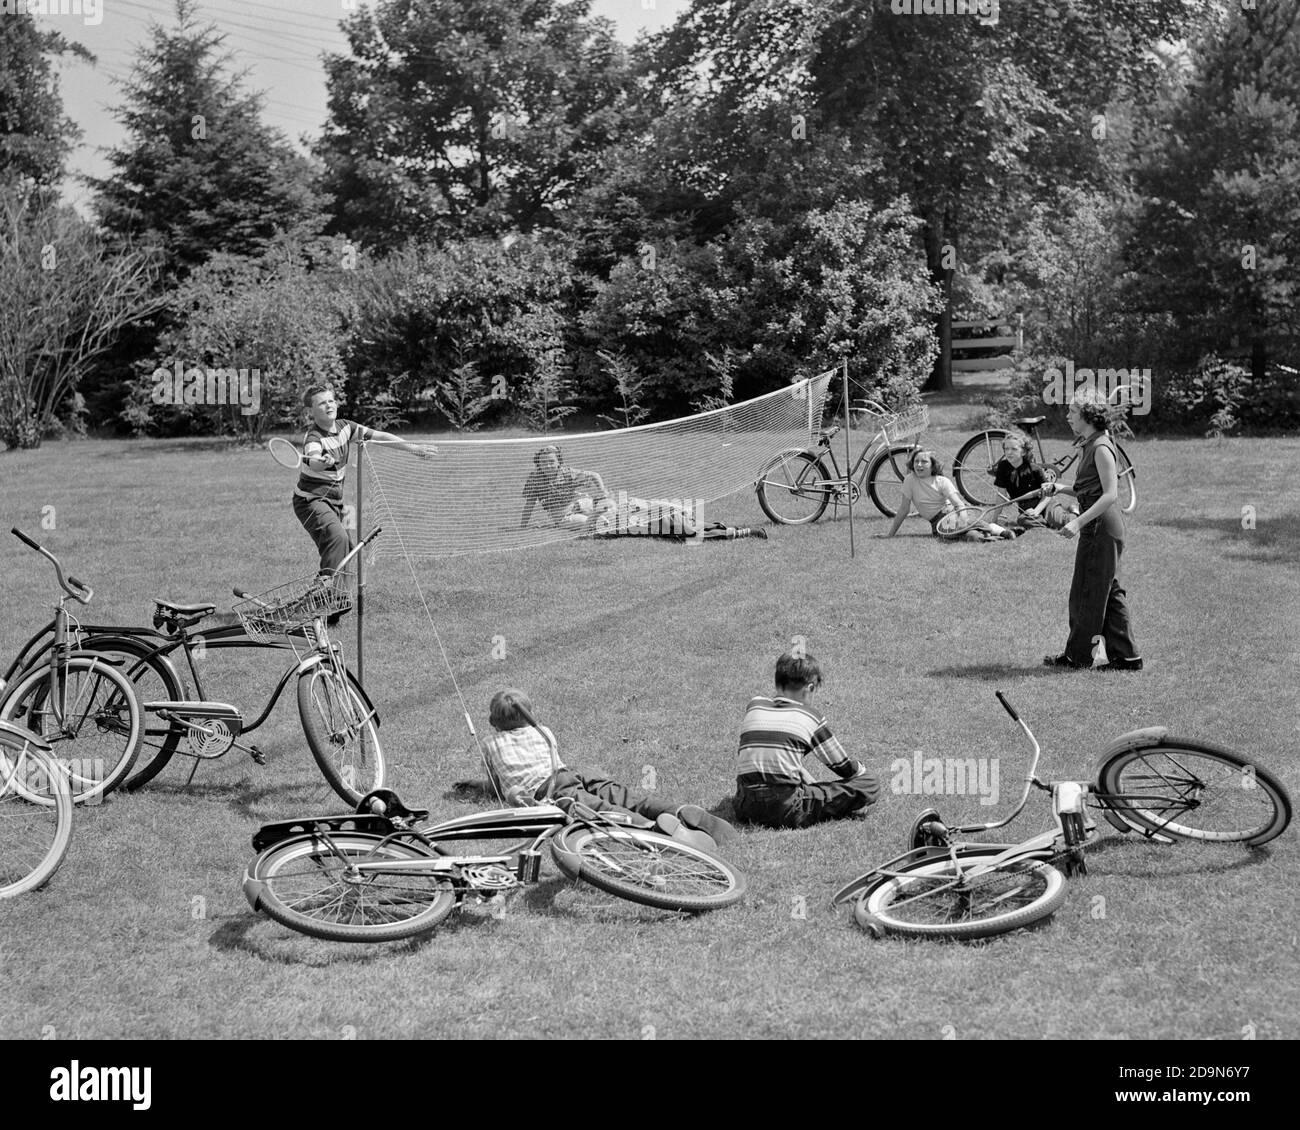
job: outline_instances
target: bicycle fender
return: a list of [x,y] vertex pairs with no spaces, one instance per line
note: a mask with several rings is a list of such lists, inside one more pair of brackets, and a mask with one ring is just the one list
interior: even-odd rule
[[1133,749],[1144,748],[1162,743],[1168,733],[1167,727],[1159,726],[1151,726],[1127,732],[1112,740],[1103,750],[1098,761],[1099,766],[1118,754]]
[[252,865],[246,870],[242,883],[242,891],[251,908],[255,911],[260,911],[261,895],[265,887],[264,882],[254,877],[252,873]]
[[[373,715],[373,720],[376,726],[380,725],[382,720],[367,691],[356,678],[354,673],[348,668],[348,673],[352,686],[358,690],[368,711]],[[301,662],[296,672],[300,675],[326,662],[325,657],[318,654],[313,654]]]
[[557,862],[563,869],[575,875],[580,875],[582,860],[581,854],[570,849],[566,846],[564,835],[560,834],[552,838],[550,845],[551,851]]
[[[143,659],[144,655],[154,651],[154,647],[147,645],[141,646],[142,637],[121,635],[97,634],[90,637],[98,643],[133,656],[136,661]],[[184,689],[187,685],[168,655],[158,653],[153,656],[154,661],[159,663],[167,669],[174,680],[174,685]],[[82,656],[97,656],[104,658],[102,654],[96,650],[83,648],[73,653]],[[119,662],[112,664],[125,675],[124,664]],[[157,635],[160,641],[167,637]]]

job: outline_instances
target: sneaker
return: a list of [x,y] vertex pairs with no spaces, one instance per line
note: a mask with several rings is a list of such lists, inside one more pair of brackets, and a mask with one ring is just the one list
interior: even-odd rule
[[735,828],[729,822],[713,815],[699,806],[687,804],[677,809],[676,816],[686,827],[707,833],[718,843],[725,843],[735,835]]
[[1116,659],[1099,666],[1096,670],[1109,671],[1141,671],[1144,665],[1141,657],[1132,659]]
[[657,829],[662,833],[677,841],[702,850],[712,852],[717,850],[717,844],[713,837],[703,831],[692,829],[671,813],[663,813],[658,816],[654,822]]

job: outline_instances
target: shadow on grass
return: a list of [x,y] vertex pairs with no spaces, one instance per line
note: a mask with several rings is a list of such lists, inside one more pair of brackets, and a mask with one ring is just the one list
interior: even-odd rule
[[1295,568],[1300,566],[1300,515],[1284,514],[1275,518],[1269,517],[1258,518],[1255,529],[1242,529],[1241,518],[1195,518],[1164,515],[1151,519],[1152,523],[1209,540],[1217,548],[1223,549],[1229,558],[1254,563],[1272,564]]
[[1180,858],[1176,855],[1180,848],[1186,850],[1187,844],[1161,845],[1139,837],[1138,833],[1116,833],[1104,837],[1087,848],[1087,857],[1112,856],[1108,863],[1125,863],[1115,852],[1132,851],[1149,844],[1160,852],[1156,859],[1172,861],[1170,866],[1136,866],[1137,861],[1118,867],[1107,866],[1105,874],[1137,879],[1164,879],[1203,874],[1225,874],[1269,862],[1272,856],[1271,847],[1248,848],[1238,844],[1226,844],[1208,857],[1199,852],[1194,859]]
[[965,666],[955,666],[933,669],[926,674],[933,677],[968,678],[989,681],[997,681],[1013,678],[1036,677],[1067,678],[1075,672],[1063,669],[1044,666],[1041,662],[1035,666],[1023,666],[1011,664],[976,664]]
[[476,927],[477,923],[457,910],[437,926],[414,937],[392,942],[335,942],[298,933],[250,909],[247,913],[229,917],[210,935],[209,944],[224,953],[249,954],[261,960],[283,965],[322,967],[343,962],[366,964],[391,956],[417,952],[427,945]]

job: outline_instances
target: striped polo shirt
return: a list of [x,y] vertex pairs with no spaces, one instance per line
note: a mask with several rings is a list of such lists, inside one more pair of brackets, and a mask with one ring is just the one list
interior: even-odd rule
[[335,419],[333,432],[325,432],[313,424],[306,432],[303,443],[303,460],[329,458],[337,465],[332,469],[308,467],[305,461],[300,470],[300,477],[294,492],[296,496],[308,499],[317,498],[343,499],[342,489],[347,467],[349,448],[352,443],[371,440],[374,434],[372,429],[348,420]]
[[789,698],[757,696],[748,703],[741,731],[736,780],[741,787],[759,785],[796,785],[817,780],[803,767],[803,759],[810,754],[817,755],[833,772],[842,777],[851,775],[855,765],[820,715],[797,701]]

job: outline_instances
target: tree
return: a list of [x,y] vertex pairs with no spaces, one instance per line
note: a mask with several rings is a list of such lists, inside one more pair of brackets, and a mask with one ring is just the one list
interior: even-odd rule
[[230,56],[220,53],[224,37],[212,24],[200,25],[194,0],[176,0],[176,28],[151,25],[149,44],[141,49],[129,78],[120,83],[126,99],[115,115],[128,132],[127,144],[108,153],[113,175],[91,182],[98,193],[97,206],[103,227],[116,235],[148,240],[163,249],[167,284],[182,278],[216,252],[249,256],[265,246],[276,232],[323,226],[322,201],[312,190],[310,166],[277,133],[260,122],[261,97],[244,91],[239,77],[226,74]]
[[[1068,4],[1003,4],[996,25],[972,15],[896,15],[889,0],[813,0],[801,6],[741,0],[726,4],[699,0],[656,42],[647,68],[665,114],[677,105],[702,125],[692,148],[693,181],[706,189],[732,182],[728,169],[750,169],[795,128],[813,144],[825,137],[842,144],[846,163],[875,159],[879,170],[866,192],[879,208],[905,197],[923,225],[918,233],[931,279],[948,297],[959,259],[971,261],[984,251],[976,236],[1001,237],[1007,213],[1044,198],[1065,171],[1077,182],[1094,183],[1085,163],[1093,117],[1120,95],[1142,87],[1159,69],[1148,48],[1175,32],[1188,17],[1183,0],[1073,0]],[[945,301],[938,323],[940,351],[930,383],[938,388],[950,383],[951,301]],[[771,112],[784,131],[746,133],[763,109]]]
[[152,256],[140,250],[107,248],[99,235],[70,209],[49,205],[11,188],[0,190],[0,439],[11,447],[34,448],[55,424],[59,411],[75,413],[78,383],[124,325],[149,313],[155,300],[149,297],[156,270]]
[[317,152],[326,164],[325,186],[335,197],[335,227],[370,247],[398,247],[407,239],[531,230],[550,226],[581,182],[593,155],[609,143],[619,129],[619,109],[627,81],[624,53],[607,20],[589,19],[590,0],[380,0],[344,22],[352,54],[326,58],[330,117]]
[[1195,68],[1188,84],[1164,104],[1135,180],[1143,199],[1135,234],[1125,254],[1138,276],[1132,297],[1144,309],[1169,313],[1182,331],[1169,344],[1173,362],[1190,367],[1206,354],[1249,355],[1253,381],[1266,378],[1269,353],[1286,355],[1300,343],[1300,75],[1300,8],[1270,3],[1253,10],[1234,8],[1217,16],[1194,47]]
[[63,114],[57,74],[53,68],[50,56],[70,53],[92,61],[94,57],[82,46],[68,42],[56,33],[41,31],[31,16],[10,11],[0,17],[0,184],[23,185],[27,188],[54,189],[62,178],[65,158],[81,131]]

